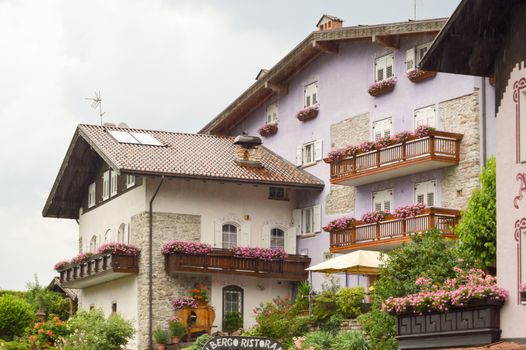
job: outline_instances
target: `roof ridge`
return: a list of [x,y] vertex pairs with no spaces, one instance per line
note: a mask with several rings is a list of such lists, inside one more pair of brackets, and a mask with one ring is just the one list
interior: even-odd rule
[[185,132],[173,131],[152,129],[125,127],[114,126],[104,125],[90,124],[80,123],[77,127],[90,128],[117,130],[129,130],[146,132],[165,133],[175,135],[182,135],[206,137],[222,139],[234,139],[234,136],[224,136],[195,132],[197,133]]

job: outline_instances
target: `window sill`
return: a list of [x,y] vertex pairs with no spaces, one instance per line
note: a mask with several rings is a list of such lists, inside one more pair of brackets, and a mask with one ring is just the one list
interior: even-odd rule
[[297,237],[301,239],[315,237],[316,235],[316,233],[305,233],[307,234],[303,234]]
[[301,169],[302,167],[302,169],[314,166],[319,162],[317,161],[313,161],[315,162],[306,163],[300,166]]

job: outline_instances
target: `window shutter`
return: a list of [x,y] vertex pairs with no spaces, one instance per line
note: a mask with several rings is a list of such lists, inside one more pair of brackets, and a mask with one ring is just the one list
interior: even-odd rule
[[377,81],[381,81],[384,80],[384,72],[383,68],[379,68],[381,69],[377,69]]
[[419,126],[426,125],[432,127],[436,126],[435,125],[436,115],[436,109],[434,105],[423,108],[422,108],[415,110],[415,129],[419,127]]
[[382,208],[382,203],[380,202],[375,202],[374,205],[374,210],[376,210],[380,211]]
[[217,222],[214,222],[214,247],[218,248],[222,248],[222,227],[221,223]]
[[303,146],[297,146],[296,159],[296,164],[297,166],[301,166],[303,163]]
[[124,227],[123,239],[123,243],[129,244],[129,224],[125,224]]
[[313,208],[313,229],[315,233],[320,232],[321,232],[321,205],[315,205]]
[[422,194],[417,194],[417,203],[420,203],[425,204],[424,195]]
[[320,139],[321,140],[316,140],[314,143],[314,160],[317,161],[322,160],[323,156],[322,155],[322,140]]
[[409,71],[414,70],[415,68],[415,48],[413,48],[411,49],[406,51],[406,70]]
[[394,67],[393,69],[394,63],[394,55],[389,55],[385,57],[385,67],[386,73],[385,75],[386,79],[391,77],[394,76]]
[[240,228],[238,231],[238,236],[237,243],[238,241],[238,246],[250,246],[250,222],[246,221],[243,221],[240,226]]
[[317,99],[317,94],[315,91],[312,95],[312,104],[314,105],[318,102]]
[[428,192],[427,195],[427,206],[434,206],[434,192]]
[[261,239],[261,247],[268,248],[270,247],[270,226],[268,225],[264,225],[262,226]]
[[296,254],[296,236],[292,230],[286,230],[285,233],[285,249],[288,254]]
[[388,199],[388,201],[384,201],[384,211],[390,211],[391,209],[391,203]]
[[299,236],[302,234],[302,220],[301,209],[293,209],[292,214],[293,225],[296,235]]

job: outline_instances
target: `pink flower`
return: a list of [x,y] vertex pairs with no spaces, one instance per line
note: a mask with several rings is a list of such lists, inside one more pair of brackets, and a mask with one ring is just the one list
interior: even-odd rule
[[212,249],[210,245],[202,242],[174,240],[164,243],[161,250],[164,255],[170,254],[181,253],[191,255],[205,255],[209,253]]
[[97,251],[98,254],[112,254],[130,256],[138,256],[140,253],[140,248],[136,247],[137,246],[121,243],[111,242],[113,243],[107,243],[100,246]]
[[259,134],[264,137],[270,136],[276,134],[278,130],[278,126],[277,123],[268,123],[259,128],[258,131]]
[[173,307],[177,310],[186,307],[195,308],[197,307],[197,303],[195,299],[191,297],[185,296],[177,298],[173,298],[171,301]]
[[366,213],[362,215],[362,221],[368,224],[373,223],[377,223],[385,220],[386,216],[391,214],[390,213],[389,211],[385,211],[375,210],[374,211]]
[[368,91],[371,95],[372,94],[379,90],[396,85],[397,80],[395,76],[386,80],[380,81],[372,84],[368,87]]
[[324,229],[327,232],[339,231],[347,229],[352,226],[355,221],[355,219],[351,217],[341,217],[330,222]]
[[245,258],[251,258],[258,259],[266,261],[277,260],[283,260],[287,258],[288,254],[282,249],[269,248],[247,247],[237,247],[233,249],[235,256]]
[[394,213],[395,217],[403,219],[410,217],[413,217],[422,213],[426,206],[422,203],[416,203],[418,204],[409,205],[401,207],[396,208]]
[[67,261],[63,260],[65,261],[61,261],[57,262],[54,266],[54,269],[58,271],[61,270],[71,262]]

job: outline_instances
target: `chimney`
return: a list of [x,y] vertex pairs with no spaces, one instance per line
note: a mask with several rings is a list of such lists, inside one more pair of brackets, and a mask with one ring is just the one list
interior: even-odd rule
[[316,25],[319,31],[323,31],[337,29],[342,28],[343,24],[343,20],[335,16],[327,15],[324,14],[320,19]]
[[261,139],[255,136],[241,135],[235,138],[234,143],[236,146],[236,150],[235,161],[238,165],[243,166],[250,167],[254,167],[258,168],[263,167],[261,161],[261,156],[259,147],[262,143]]

